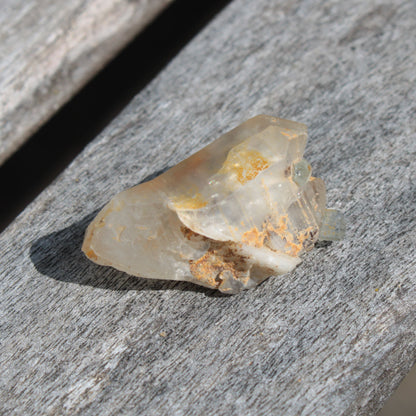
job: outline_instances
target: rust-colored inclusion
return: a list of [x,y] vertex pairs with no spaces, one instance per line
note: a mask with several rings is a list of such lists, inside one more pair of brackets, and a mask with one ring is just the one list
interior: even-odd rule
[[183,196],[175,200],[174,201],[174,207],[177,209],[198,209],[202,208],[206,206],[208,202],[207,201],[203,199],[202,195],[200,193],[196,193],[196,194],[190,197],[186,196]]
[[256,227],[254,227],[242,234],[242,242],[247,245],[259,248],[265,246],[273,233],[281,237],[285,244],[285,254],[292,256],[296,256],[304,249],[311,249],[309,242],[313,241],[313,238],[317,231],[312,226],[300,231],[295,236],[290,232],[287,225],[288,220],[288,216],[285,215],[280,217],[276,224],[269,220],[264,221],[261,231]]
[[232,245],[222,242],[211,240],[194,232],[186,227],[181,227],[181,231],[188,240],[193,241],[210,241],[210,248],[198,259],[189,261],[190,272],[199,282],[199,283],[213,288],[217,288],[222,284],[223,280],[221,276],[224,272],[230,273],[233,278],[237,280],[243,280],[247,275],[248,265],[245,258],[232,249]]
[[244,184],[253,179],[261,172],[269,167],[270,163],[261,153],[256,150],[244,148],[241,148],[236,151],[230,151],[219,173],[235,175],[236,179],[239,183]]

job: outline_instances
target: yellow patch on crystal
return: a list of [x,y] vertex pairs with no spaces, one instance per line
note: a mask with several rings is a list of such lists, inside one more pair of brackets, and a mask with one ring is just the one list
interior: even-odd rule
[[269,167],[270,163],[258,150],[248,149],[244,146],[237,146],[228,153],[227,158],[219,172],[221,174],[233,175],[240,184],[244,184],[253,179],[261,172]]

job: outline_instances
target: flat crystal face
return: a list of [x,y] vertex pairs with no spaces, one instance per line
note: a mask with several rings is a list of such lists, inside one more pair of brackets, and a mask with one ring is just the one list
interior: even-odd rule
[[303,158],[307,137],[306,126],[296,122],[260,115],[249,120],[224,135],[203,149],[151,181],[139,185],[117,195],[105,206],[88,228],[82,249],[90,259],[100,264],[111,266],[137,276],[150,278],[189,281],[228,293],[236,293],[243,289],[253,287],[271,275],[290,272],[300,261],[299,254],[312,248],[318,237],[325,211],[326,195],[323,181],[310,176],[310,166]]

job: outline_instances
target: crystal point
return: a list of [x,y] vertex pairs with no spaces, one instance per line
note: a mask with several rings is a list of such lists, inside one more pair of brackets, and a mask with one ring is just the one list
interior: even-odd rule
[[[312,177],[310,165],[302,158],[307,139],[306,126],[297,122],[261,115],[248,120],[206,147],[154,179],[118,194],[102,209],[87,230],[83,246],[84,253],[96,263],[111,266],[136,276],[159,279],[188,281],[227,293],[235,293],[255,286],[271,275],[288,273],[301,262],[300,255],[313,247],[318,238],[324,239],[327,234],[331,240],[341,236],[341,232],[329,232],[328,227],[336,220],[342,222],[342,214],[328,216],[324,183],[321,179]],[[326,229],[320,233],[321,225]]]

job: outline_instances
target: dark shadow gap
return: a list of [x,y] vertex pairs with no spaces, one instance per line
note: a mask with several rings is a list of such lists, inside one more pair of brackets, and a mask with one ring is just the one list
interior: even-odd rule
[[0,167],[0,182],[2,189],[0,202],[0,232],[47,186],[51,183],[82,150],[92,140],[120,113],[130,100],[142,90],[197,33],[220,11],[228,4],[231,0],[214,0],[202,2],[191,0],[177,0],[164,11],[77,94],[65,105],[34,135],[13,155]]

